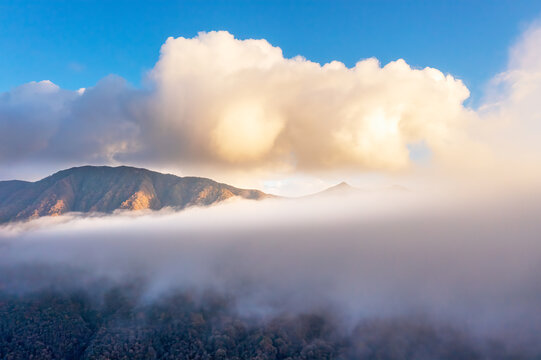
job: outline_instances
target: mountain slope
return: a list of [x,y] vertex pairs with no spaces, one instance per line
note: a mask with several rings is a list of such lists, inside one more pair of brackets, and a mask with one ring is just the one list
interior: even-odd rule
[[70,211],[83,212],[100,212],[109,213],[118,209],[136,210],[143,209],[157,210],[168,206],[181,209],[190,206],[206,206],[236,196],[248,199],[261,199],[272,196],[257,190],[240,189],[205,178],[193,177],[180,177],[168,174],[163,174],[145,169],[122,166],[118,167],[97,166],[82,166],[61,171],[39,181],[29,182],[15,180],[9,181],[0,181],[0,222],[27,219],[50,215],[59,215]]

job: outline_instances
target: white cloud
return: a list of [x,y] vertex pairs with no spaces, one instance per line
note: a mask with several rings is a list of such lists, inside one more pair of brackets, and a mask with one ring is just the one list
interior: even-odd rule
[[414,69],[401,59],[382,66],[373,58],[359,61],[352,69],[337,61],[321,65],[300,57],[284,58],[281,49],[263,40],[240,40],[226,32],[201,33],[193,38],[169,38],[162,47],[160,58],[148,75],[146,89],[133,89],[120,77],[108,76],[94,86],[74,91],[63,90],[48,80],[24,84],[0,95],[0,167],[2,172],[18,167],[51,164],[51,168],[91,163],[128,164],[181,170],[186,173],[220,177],[225,182],[233,179],[224,175],[230,171],[235,179],[257,176],[260,181],[287,177],[314,174],[319,177],[326,173],[353,174],[365,171],[390,171],[406,169],[412,165],[411,149],[421,145],[432,165],[442,165],[461,175],[488,169],[514,168],[508,174],[532,171],[541,153],[538,138],[541,128],[541,111],[537,103],[541,95],[541,26],[528,29],[511,51],[508,69],[494,78],[485,101],[477,112],[462,105],[470,93],[462,82],[433,68]]
[[178,144],[171,151],[182,160],[245,167],[273,166],[298,170],[314,170],[344,168],[390,170],[405,168],[410,162],[407,145],[424,141],[432,151],[441,154],[457,141],[462,141],[464,124],[468,111],[462,104],[470,93],[462,82],[433,68],[413,69],[401,59],[381,67],[376,59],[361,60],[352,69],[337,61],[322,65],[311,62],[301,57],[284,58],[280,49],[263,40],[238,40],[226,32],[200,33],[195,39],[169,38],[162,48],[160,59],[150,75],[156,86],[154,112],[166,126],[155,126],[156,138],[172,138],[167,142]]
[[495,128],[500,145],[513,149],[520,149],[524,155],[533,154],[540,156],[539,135],[541,131],[541,108],[538,103],[541,96],[541,26],[532,26],[523,34],[517,43],[511,48],[509,63],[507,69],[495,77],[490,85],[487,98],[480,110],[489,123],[491,128]]
[[150,88],[139,90],[131,88],[119,77],[107,77],[95,86],[76,91],[64,91],[49,81],[27,83],[0,96],[1,164],[48,161],[61,163],[108,162],[155,163],[165,166],[212,167],[217,169],[302,171],[306,172],[345,169],[357,171],[366,169],[391,170],[407,168],[410,164],[408,145],[423,142],[437,159],[463,143],[465,126],[470,111],[461,104],[470,94],[461,81],[432,68],[414,69],[400,59],[381,67],[376,59],[366,59],[349,68],[337,61],[321,65],[300,57],[284,58],[281,49],[263,40],[238,40],[226,32],[208,32],[191,39],[170,37],[162,47],[160,59],[149,75]]

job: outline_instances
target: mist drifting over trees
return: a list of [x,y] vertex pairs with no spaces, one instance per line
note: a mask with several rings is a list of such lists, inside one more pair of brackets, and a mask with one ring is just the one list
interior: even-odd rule
[[540,208],[536,201],[517,196],[487,203],[472,198],[465,209],[463,199],[431,198],[408,194],[335,196],[302,200],[269,200],[260,203],[233,201],[209,208],[142,214],[120,214],[110,217],[57,216],[2,228],[1,306],[2,356],[7,359],[43,358],[103,359],[107,358],[274,359],[487,359],[534,358],[541,353],[538,344],[541,292],[535,275],[541,264],[541,253],[538,242]]

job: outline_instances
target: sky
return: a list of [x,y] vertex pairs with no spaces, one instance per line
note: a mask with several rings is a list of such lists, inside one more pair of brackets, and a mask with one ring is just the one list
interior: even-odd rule
[[286,196],[315,191],[345,180],[358,185],[363,182],[407,183],[405,176],[437,172],[448,177],[493,177],[504,168],[516,178],[529,177],[541,152],[538,139],[541,115],[537,105],[541,90],[541,4],[537,1],[296,1],[186,1],[182,2],[2,1],[0,5],[0,179],[36,180],[60,169],[82,165],[133,165],[177,174],[203,176],[244,187],[255,187]]
[[116,74],[139,86],[145,73],[152,68],[158,57],[158,50],[168,36],[194,37],[200,31],[227,30],[239,38],[263,38],[283,49],[286,58],[300,54],[313,61],[321,63],[338,60],[351,67],[360,59],[376,57],[383,63],[402,58],[415,67],[431,66],[462,79],[473,92],[472,101],[479,99],[483,86],[494,74],[503,70],[506,63],[506,48],[517,38],[527,25],[541,14],[541,3],[537,1],[352,1],[104,1],[17,1],[4,0],[0,4],[0,90],[5,91],[28,81],[50,80],[63,88],[74,89],[91,86],[108,74]]

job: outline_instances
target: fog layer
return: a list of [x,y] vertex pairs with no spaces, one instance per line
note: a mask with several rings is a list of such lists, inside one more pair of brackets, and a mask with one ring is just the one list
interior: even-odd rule
[[[538,196],[502,198],[486,203],[460,198],[453,202],[447,197],[434,197],[428,200],[412,193],[321,197],[302,200],[234,201],[207,209],[192,209],[178,213],[121,214],[111,217],[79,218],[75,216],[43,219],[3,228],[0,259],[4,270],[10,269],[10,275],[3,280],[3,289],[13,292],[27,292],[52,287],[83,287],[98,277],[120,282],[139,278],[145,285],[140,301],[153,303],[174,291],[213,292],[235,298],[238,311],[249,316],[273,316],[284,313],[299,313],[324,310],[335,313],[344,320],[343,329],[350,328],[362,319],[420,316],[468,330],[480,336],[500,338],[510,343],[533,346],[541,329],[541,288],[537,276],[541,268],[541,246],[539,242],[541,207]],[[12,269],[39,265],[48,269],[32,275]]]

